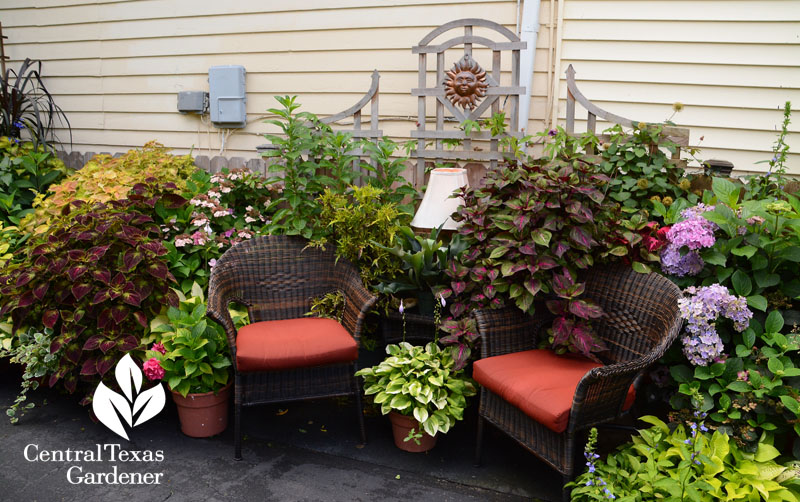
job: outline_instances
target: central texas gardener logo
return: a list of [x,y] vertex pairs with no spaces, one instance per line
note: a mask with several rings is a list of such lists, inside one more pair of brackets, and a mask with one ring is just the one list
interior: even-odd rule
[[92,407],[97,418],[109,429],[125,439],[129,440],[123,421],[131,428],[140,425],[158,414],[165,406],[165,393],[161,383],[141,392],[143,376],[141,371],[128,353],[117,364],[115,370],[115,378],[123,394],[121,394],[109,388],[101,382],[94,393]]

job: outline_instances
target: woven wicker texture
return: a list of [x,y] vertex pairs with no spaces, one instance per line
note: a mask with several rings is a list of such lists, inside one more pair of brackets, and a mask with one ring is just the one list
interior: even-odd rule
[[[600,305],[606,314],[593,325],[610,350],[601,356],[606,365],[589,371],[577,386],[566,431],[559,435],[538,423],[492,392],[481,388],[476,462],[479,462],[484,420],[496,426],[561,473],[567,481],[575,475],[576,448],[583,447],[575,441],[590,427],[617,419],[623,412],[622,408],[628,389],[642,371],[661,357],[675,339],[682,325],[677,302],[681,295],[679,288],[660,274],[637,274],[628,265],[596,266],[586,274],[586,297]],[[515,308],[473,312],[481,339],[481,358],[536,348],[538,337],[544,337],[552,319],[544,306],[538,307],[536,315],[528,317]]]
[[358,343],[367,312],[377,300],[364,287],[357,269],[344,259],[337,260],[330,245],[326,251],[306,247],[308,242],[302,238],[287,236],[262,236],[241,243],[231,248],[220,258],[212,271],[209,286],[207,316],[224,327],[230,346],[235,375],[235,458],[241,458],[241,407],[257,404],[346,395],[353,395],[356,399],[359,425],[362,443],[365,439],[359,380],[355,376],[356,363],[270,372],[240,372],[236,366],[236,332],[227,307],[233,302],[246,305],[252,322],[299,318],[309,311],[312,299],[337,290],[345,294],[345,307],[341,323]]

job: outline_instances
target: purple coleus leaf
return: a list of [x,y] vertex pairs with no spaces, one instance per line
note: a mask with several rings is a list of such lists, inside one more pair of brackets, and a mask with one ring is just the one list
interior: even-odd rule
[[55,258],[50,264],[48,268],[48,272],[53,275],[59,274],[63,269],[66,266],[67,262],[66,258],[61,257],[59,258]]
[[602,309],[597,305],[583,300],[574,300],[569,302],[569,311],[576,316],[580,318],[587,319],[599,318],[602,317],[603,313]]
[[68,251],[68,259],[71,261],[77,261],[81,262],[86,260],[87,255],[85,251],[79,249],[76,249]]
[[99,260],[103,257],[110,247],[110,245],[103,245],[99,246],[95,246],[89,249],[88,254],[91,261],[95,262]]
[[111,297],[111,289],[105,288],[96,293],[92,299],[91,304],[94,305],[101,303],[107,300]]
[[556,244],[552,249],[554,254],[559,258],[561,258],[565,252],[569,250],[571,248],[570,247],[566,242],[559,240]]
[[543,256],[538,259],[536,265],[537,269],[544,270],[548,270],[554,268],[558,266],[558,264],[552,257],[548,256]]
[[108,327],[112,321],[111,312],[111,308],[105,308],[100,314],[97,319],[97,327],[102,330]]
[[142,260],[144,256],[141,252],[132,250],[127,250],[123,255],[123,271],[130,271],[134,269]]
[[597,243],[588,231],[583,227],[573,227],[570,232],[570,239],[574,242],[583,247],[587,249],[597,245]]
[[97,362],[95,358],[91,358],[83,362],[81,369],[80,374],[88,376],[98,374],[97,367]]
[[105,355],[98,359],[96,364],[97,372],[102,377],[114,366],[115,362],[115,357],[112,355]]
[[94,335],[87,339],[83,346],[82,350],[86,351],[95,350],[99,348],[101,343],[104,339],[104,337],[100,335]]
[[52,329],[55,325],[59,318],[59,311],[55,309],[49,309],[45,310],[42,316],[42,321],[43,325],[47,328],[51,328]]
[[107,339],[100,342],[99,347],[101,351],[105,354],[106,353],[117,345],[117,341],[113,340],[107,340]]
[[36,298],[31,290],[21,295],[18,301],[17,307],[22,308],[27,307],[31,305],[36,301]]
[[572,332],[574,324],[574,321],[562,316],[556,318],[553,322],[552,328],[553,334],[553,345],[558,346],[563,345],[569,338]]
[[151,275],[159,279],[165,280],[167,278],[168,270],[165,264],[160,262],[156,262],[148,265],[147,268],[147,272]]
[[77,265],[69,268],[67,273],[71,281],[74,281],[85,273],[89,268],[85,265]]
[[103,268],[101,269],[94,269],[92,272],[92,277],[96,280],[108,285],[111,280],[111,272],[107,269]]
[[82,298],[91,291],[92,287],[88,284],[82,284],[73,285],[71,289],[72,294],[76,301]]
[[120,324],[127,317],[130,312],[128,308],[120,305],[116,305],[111,310],[111,315],[113,319],[116,324]]
[[451,314],[455,317],[459,317],[463,315],[466,311],[466,305],[461,302],[452,302],[450,309]]
[[45,282],[37,286],[33,289],[33,293],[35,297],[39,300],[42,300],[44,297],[49,288],[50,282]]
[[541,290],[541,285],[540,281],[533,277],[530,277],[523,282],[523,286],[534,296]]
[[76,364],[79,362],[82,351],[79,346],[75,344],[71,344],[65,348],[64,353],[65,356],[71,363]]
[[466,282],[462,281],[455,281],[451,282],[451,288],[453,292],[457,295],[459,295],[465,291],[466,287]]
[[548,300],[545,302],[548,309],[552,314],[556,315],[560,315],[562,316],[566,314],[567,310],[567,301],[560,299],[556,300]]
[[120,350],[124,352],[128,352],[135,349],[140,345],[139,341],[134,335],[129,335],[118,341],[117,344]]
[[487,276],[489,280],[490,281],[494,281],[499,275],[500,271],[497,269],[491,269],[487,271]]
[[35,273],[29,271],[25,271],[18,276],[16,282],[16,287],[21,287],[28,283],[35,277]]
[[147,318],[143,312],[139,311],[134,311],[133,315],[135,319],[141,326],[146,328],[148,326],[147,319]]
[[526,255],[535,255],[536,251],[533,245],[527,243],[518,247],[519,252]]

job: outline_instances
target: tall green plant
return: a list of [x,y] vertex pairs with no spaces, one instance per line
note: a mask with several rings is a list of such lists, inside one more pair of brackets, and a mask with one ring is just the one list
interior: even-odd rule
[[312,241],[324,235],[327,229],[317,223],[321,208],[317,200],[327,187],[332,193],[343,193],[349,185],[353,184],[358,175],[352,168],[355,157],[350,152],[356,148],[350,135],[334,131],[310,112],[296,112],[300,107],[295,96],[279,96],[275,98],[283,107],[268,109],[270,113],[278,116],[280,120],[267,120],[266,122],[276,126],[282,131],[282,135],[270,134],[264,136],[275,148],[262,155],[275,161],[268,168],[270,173],[281,173],[268,179],[267,183],[283,182],[283,192],[268,209],[275,211],[267,231],[272,234],[300,235]]

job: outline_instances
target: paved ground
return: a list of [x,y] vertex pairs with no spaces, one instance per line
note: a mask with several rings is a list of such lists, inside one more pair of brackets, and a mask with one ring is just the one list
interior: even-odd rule
[[[0,416],[0,501],[155,501],[159,500],[194,501],[479,501],[560,500],[560,477],[506,437],[492,430],[487,433],[483,467],[473,468],[471,459],[474,442],[474,413],[449,433],[440,437],[436,448],[425,455],[401,452],[393,445],[387,417],[367,415],[368,444],[359,448],[353,405],[345,400],[328,400],[284,406],[267,406],[245,409],[244,461],[233,462],[232,427],[215,439],[193,439],[180,434],[174,405],[169,398],[166,409],[150,421],[132,430],[130,443],[108,431],[103,425],[91,421],[86,409],[78,405],[75,398],[41,390],[34,395],[37,403],[46,397],[48,404],[30,411],[15,426]],[[105,451],[102,461],[30,461],[25,458],[36,458],[36,451],[94,450],[118,443],[123,450],[163,452],[163,461],[111,461]],[[116,468],[118,473],[163,473],[161,485],[101,485],[69,484],[70,468],[73,482],[81,475],[112,472]],[[0,406],[3,410],[12,402],[18,388],[18,376],[0,375]]]

